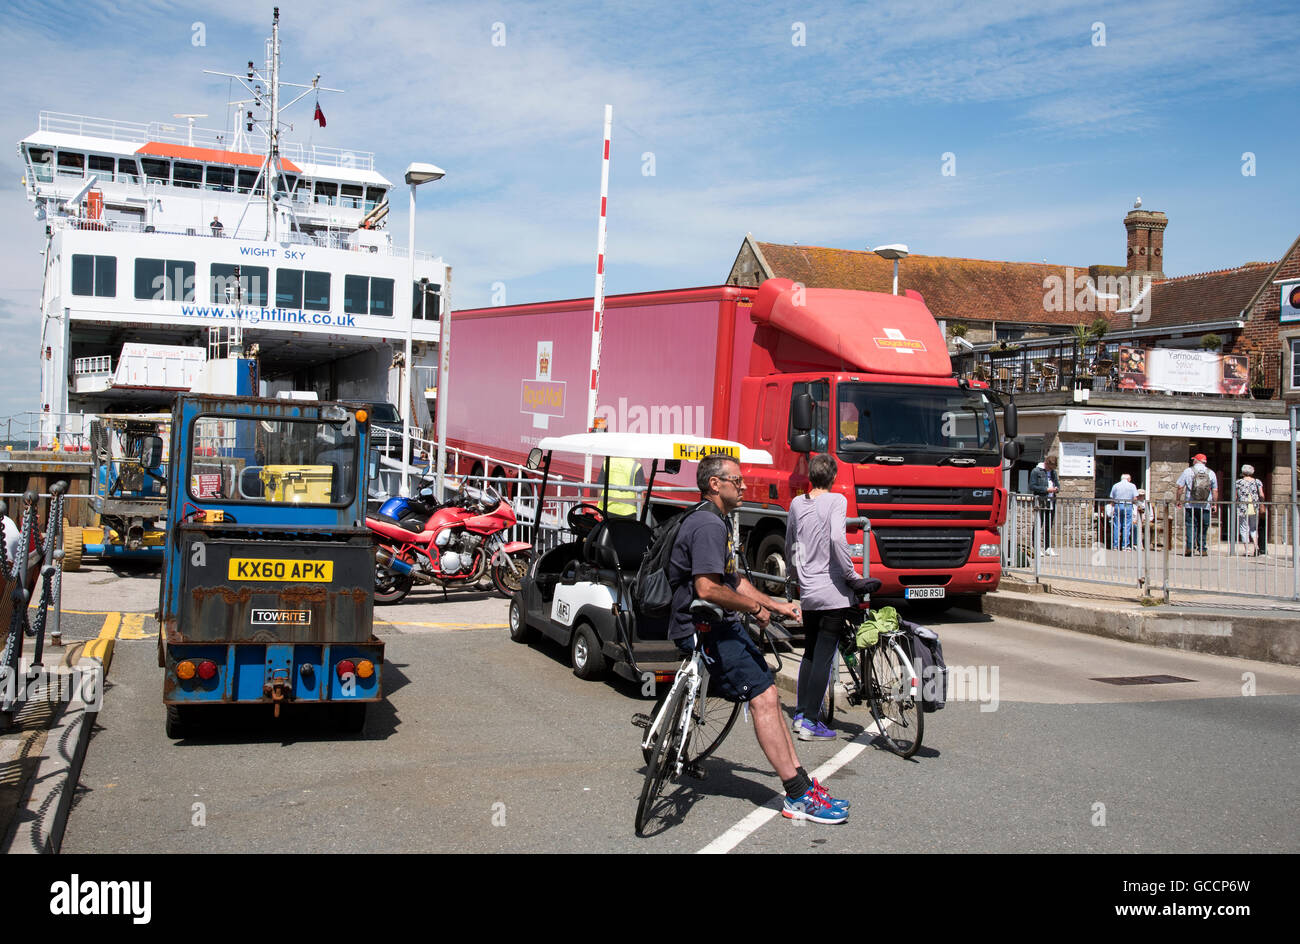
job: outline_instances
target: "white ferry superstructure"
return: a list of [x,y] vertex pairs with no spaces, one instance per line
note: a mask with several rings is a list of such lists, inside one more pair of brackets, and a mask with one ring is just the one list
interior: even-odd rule
[[[375,170],[373,153],[280,142],[275,105],[249,62],[248,85],[273,118],[255,120],[251,101],[234,132],[199,129],[187,122],[140,124],[49,112],[40,113],[37,130],[19,143],[26,192],[45,228],[41,358],[42,441],[46,446],[79,415],[169,408],[176,391],[190,388],[203,363],[219,357],[246,356],[256,361],[258,374],[252,393],[313,390],[319,397],[400,401],[403,351],[409,335],[413,347],[412,422],[428,417],[423,393],[434,386],[440,320],[451,270],[441,258],[417,253],[396,248],[385,222],[392,182]],[[191,368],[145,370],[126,377],[124,354],[188,360]],[[278,88],[274,44],[268,43],[267,81]]]

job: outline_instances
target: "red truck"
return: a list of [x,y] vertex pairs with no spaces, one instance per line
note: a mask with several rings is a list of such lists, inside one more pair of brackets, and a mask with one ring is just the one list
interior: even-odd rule
[[[835,490],[847,496],[850,513],[870,520],[870,574],[884,582],[880,596],[932,601],[941,608],[956,596],[995,591],[1000,579],[999,533],[1007,508],[994,395],[954,377],[943,334],[918,292],[896,295],[805,287],[774,278],[757,289],[719,286],[607,297],[603,332],[598,411],[612,431],[695,434],[733,440],[772,453],[774,465],[743,468],[748,487],[740,521],[754,570],[784,576],[784,509],[807,488],[809,454],[830,451],[840,460]],[[448,446],[519,463],[542,436],[585,432],[592,316],[590,298],[454,312]],[[470,474],[500,474],[490,463],[475,462]],[[850,545],[863,542],[864,529],[850,527]],[[582,467],[560,468],[553,469],[580,481]],[[1014,406],[1008,408],[1007,436],[1014,439]],[[661,476],[657,484],[692,484],[686,474],[677,483]]]

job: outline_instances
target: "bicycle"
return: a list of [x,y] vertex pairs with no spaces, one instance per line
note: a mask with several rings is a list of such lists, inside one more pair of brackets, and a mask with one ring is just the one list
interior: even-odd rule
[[[665,782],[675,782],[683,773],[700,780],[705,778],[700,763],[715,752],[732,729],[741,711],[741,704],[709,694],[709,669],[702,645],[696,645],[693,652],[682,663],[670,688],[659,700],[652,715],[638,714],[633,717],[633,724],[646,730],[641,744],[646,770],[635,820],[636,834],[643,837],[645,824]],[[696,599],[689,608],[696,619],[697,633],[708,630],[710,624],[729,617],[721,607]]]
[[866,702],[880,737],[889,750],[904,758],[912,757],[922,745],[924,714],[918,695],[920,686],[915,663],[909,655],[911,644],[909,633],[903,629],[880,632],[874,645],[859,649],[856,643],[856,627],[849,625],[847,631],[840,636],[835,659],[840,671],[832,667],[831,680],[822,704],[822,722],[829,725],[835,709],[837,679],[844,686],[848,705],[855,706]]

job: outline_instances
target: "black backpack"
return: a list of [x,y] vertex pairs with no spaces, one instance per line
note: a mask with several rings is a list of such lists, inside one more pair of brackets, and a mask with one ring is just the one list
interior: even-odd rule
[[633,603],[642,615],[655,618],[665,617],[670,613],[673,593],[668,576],[669,561],[681,526],[688,516],[706,506],[708,502],[702,501],[693,507],[685,510],[654,529],[651,542],[644,554],[633,582],[631,590]]

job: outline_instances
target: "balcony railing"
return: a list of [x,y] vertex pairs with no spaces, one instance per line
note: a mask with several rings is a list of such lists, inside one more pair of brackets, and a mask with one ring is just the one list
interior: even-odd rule
[[[994,348],[953,355],[953,365],[959,376],[982,380],[1000,393],[1050,393],[1084,388],[1096,391],[1118,391],[1139,396],[1158,395],[1160,390],[1121,389],[1118,368],[1120,342],[1081,342],[1072,338],[1054,342],[1037,342],[1011,345],[1008,349]],[[1250,355],[1251,389],[1267,389],[1269,396],[1281,387],[1282,357],[1278,354]],[[1205,393],[1183,393],[1182,396],[1222,397],[1226,395]]]

